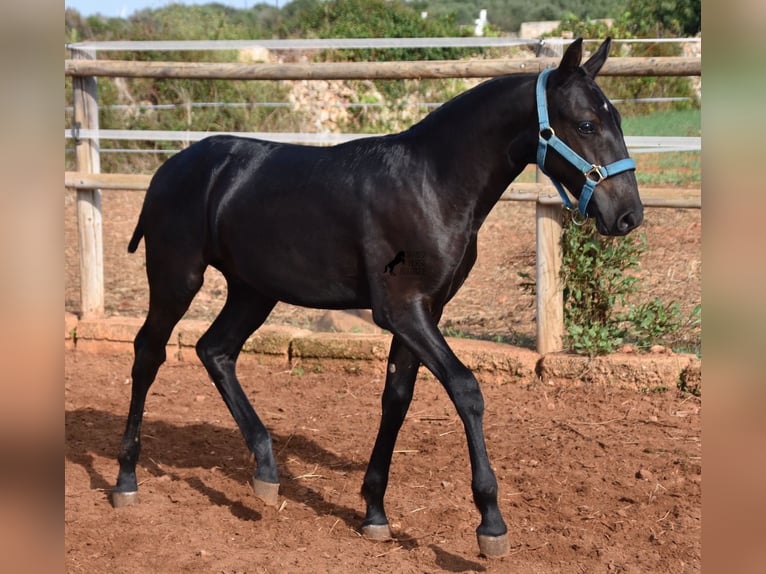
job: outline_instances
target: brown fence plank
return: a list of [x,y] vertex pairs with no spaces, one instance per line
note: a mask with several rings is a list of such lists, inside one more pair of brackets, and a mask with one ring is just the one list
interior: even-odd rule
[[[158,62],[149,61],[81,60],[65,59],[65,75],[72,76],[181,78],[192,79],[290,80],[369,79],[472,78],[494,77],[506,74],[537,73],[546,68],[559,65],[559,58],[538,58],[534,59],[496,59],[465,61],[461,60],[386,62],[330,62],[274,64],[270,63]],[[701,59],[693,57],[622,57],[608,60],[598,74],[605,76],[701,76]]]
[[[70,171],[65,173],[65,187],[79,189],[114,189],[143,191],[147,189],[152,176],[148,174],[136,174],[102,173],[96,174]],[[676,188],[646,187],[639,190],[645,207],[701,208],[701,190],[697,188]],[[546,205],[553,205],[561,202],[556,190],[549,183],[512,183],[503,194],[500,200],[511,201],[536,201]]]

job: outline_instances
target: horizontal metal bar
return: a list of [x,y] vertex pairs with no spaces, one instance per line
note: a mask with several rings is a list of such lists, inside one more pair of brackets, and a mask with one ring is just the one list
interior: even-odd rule
[[69,50],[124,51],[185,51],[242,50],[254,48],[264,48],[270,50],[299,50],[348,49],[459,48],[506,47],[525,45],[536,45],[540,41],[535,39],[522,39],[506,37],[471,37],[381,38],[292,39],[221,40],[211,41],[110,41],[73,43],[65,45]]
[[[82,129],[77,134],[79,139],[138,141],[170,141],[193,142],[215,135],[235,135],[285,143],[312,145],[333,145],[376,135],[375,134],[341,133],[268,132],[222,132],[155,130],[111,130],[107,129],[95,130]],[[653,136],[625,136],[627,147],[634,153],[681,151],[701,151],[701,137]],[[72,129],[64,129],[64,138],[69,139],[73,138]]]
[[[252,48],[262,48],[273,50],[359,49],[418,48],[482,48],[524,46],[534,46],[540,44],[550,44],[554,45],[572,43],[572,39],[547,38],[542,40],[538,38],[525,39],[506,37],[473,37],[386,38],[290,39],[216,40],[184,41],[93,41],[65,44],[69,50],[112,51],[139,51],[240,50]],[[654,39],[614,39],[613,43],[700,43],[700,38],[656,38]],[[596,43],[602,40],[589,40]]]
[[[115,104],[99,106],[99,109],[124,111],[133,110],[171,110],[191,108],[195,109],[220,108],[248,109],[255,108],[291,108],[295,105],[290,102],[200,102],[161,104]],[[685,101],[692,101],[692,97],[658,97],[648,98],[611,99],[611,103],[632,103],[636,104],[651,103],[665,103]],[[342,102],[323,102],[320,107],[333,107],[351,109],[369,109],[391,107],[390,103],[386,102],[372,103],[350,102]],[[413,102],[407,107],[428,108],[435,108],[441,106],[445,102]],[[73,113],[73,106],[65,106],[64,113]]]

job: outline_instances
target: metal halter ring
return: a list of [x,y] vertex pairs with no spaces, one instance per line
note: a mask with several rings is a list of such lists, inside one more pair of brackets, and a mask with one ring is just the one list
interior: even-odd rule
[[571,220],[574,225],[580,227],[584,225],[588,219],[588,214],[581,214],[578,209],[567,209],[571,215]]
[[584,173],[585,177],[589,179],[597,184],[604,180],[605,177],[601,170],[603,169],[602,166],[592,164],[590,169]]

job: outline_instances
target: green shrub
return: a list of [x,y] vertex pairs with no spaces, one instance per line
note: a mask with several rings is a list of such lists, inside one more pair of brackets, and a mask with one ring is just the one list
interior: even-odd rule
[[597,236],[591,219],[581,226],[574,224],[568,212],[564,211],[563,219],[564,229],[562,236],[562,268],[561,277],[563,284],[564,308],[564,320],[568,346],[575,352],[587,354],[602,354],[614,351],[624,341],[625,333],[620,327],[615,312],[616,306],[624,304],[626,296],[635,291],[636,277],[624,274],[625,270],[638,268],[640,250],[634,237],[623,241]]
[[[284,6],[285,18],[280,31],[281,37],[358,38],[448,37],[467,35],[467,31],[459,28],[449,16],[423,19],[418,11],[402,0],[299,0]],[[425,49],[389,48],[388,49],[324,50],[316,60],[341,61],[385,61],[452,59],[472,54],[476,51],[456,48],[435,48]]]
[[624,237],[605,237],[597,234],[594,223],[588,219],[584,225],[575,224],[567,211],[563,210],[562,255],[562,277],[564,304],[565,345],[573,352],[591,355],[605,354],[616,351],[620,346],[627,343],[643,350],[657,344],[671,347],[682,338],[683,331],[698,324],[702,306],[695,307],[688,319],[683,316],[678,302],[666,302],[656,299],[639,303],[635,301],[640,291],[640,281],[636,274],[640,267],[640,260],[646,251],[646,234],[634,234]]
[[[648,76],[632,78],[628,77],[606,77],[599,78],[599,83],[609,98],[627,100],[619,105],[622,115],[631,115],[659,109],[699,109],[702,105],[690,77],[666,77]],[[572,12],[562,19],[557,29],[547,35],[555,38],[569,32],[573,37],[582,37],[592,39],[602,39],[608,36],[615,38],[649,38],[678,37],[685,34],[683,27],[673,27],[668,23],[674,20],[670,15],[648,23],[641,19],[647,13],[636,8],[643,5],[642,1],[629,0],[627,9],[610,26],[602,20],[584,19]],[[611,56],[654,57],[664,57],[681,56],[683,51],[680,43],[672,42],[646,42],[648,43],[612,44]],[[631,101],[646,98],[664,98],[669,97],[689,98],[685,100],[651,104]],[[659,10],[673,10],[676,0],[670,0],[664,8],[654,6]],[[677,0],[681,3],[694,5],[694,0]],[[694,14],[694,6],[690,6],[690,14]],[[699,1],[695,9],[699,12]]]

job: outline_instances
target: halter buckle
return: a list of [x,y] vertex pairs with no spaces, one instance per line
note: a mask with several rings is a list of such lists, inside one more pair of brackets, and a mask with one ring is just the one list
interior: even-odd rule
[[602,171],[603,167],[599,165],[592,164],[590,169],[584,173],[585,177],[597,184],[604,180],[606,177]]
[[548,141],[555,137],[555,132],[553,128],[549,126],[540,130],[539,134],[541,138],[547,142]]

